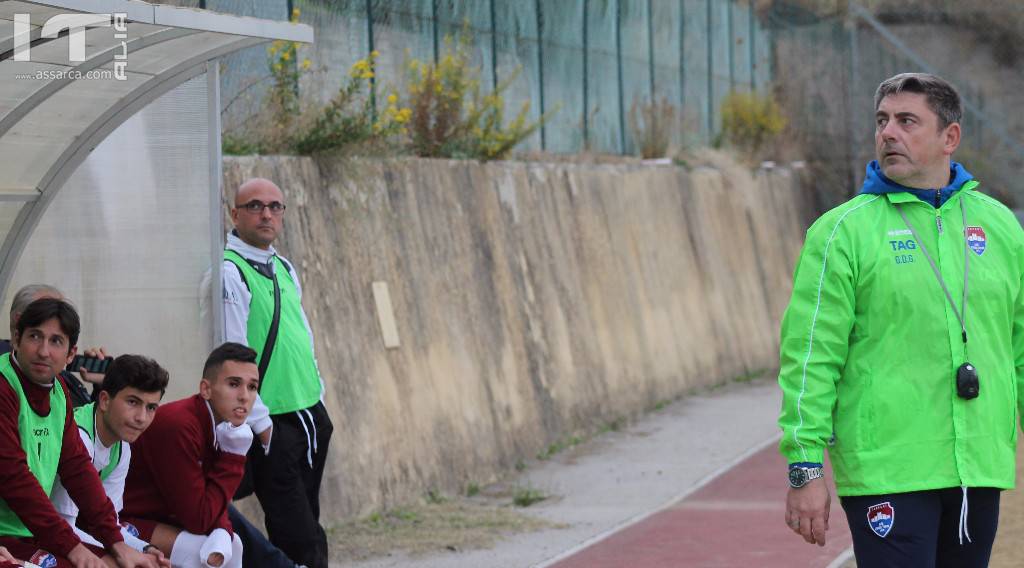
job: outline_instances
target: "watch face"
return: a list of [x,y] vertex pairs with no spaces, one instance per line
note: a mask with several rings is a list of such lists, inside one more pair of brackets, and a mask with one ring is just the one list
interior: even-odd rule
[[789,471],[789,481],[791,486],[795,488],[802,487],[806,483],[807,479],[807,475],[805,470],[801,468],[794,468]]

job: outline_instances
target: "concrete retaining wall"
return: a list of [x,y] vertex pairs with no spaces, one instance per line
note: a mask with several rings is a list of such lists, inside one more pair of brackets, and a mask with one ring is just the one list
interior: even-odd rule
[[[319,365],[327,384],[327,404],[336,427],[322,497],[325,520],[331,521],[418,498],[429,488],[460,492],[468,482],[486,483],[565,436],[593,431],[612,420],[634,415],[688,391],[776,365],[778,322],[789,294],[793,264],[802,239],[801,193],[794,177],[782,170],[756,174],[665,166],[498,163],[409,159],[381,161],[269,157],[228,159],[225,164],[226,190],[255,175],[274,179],[285,191],[289,204],[280,250],[294,262],[304,283],[304,303],[315,333]],[[387,283],[400,346],[386,349],[372,283]]]

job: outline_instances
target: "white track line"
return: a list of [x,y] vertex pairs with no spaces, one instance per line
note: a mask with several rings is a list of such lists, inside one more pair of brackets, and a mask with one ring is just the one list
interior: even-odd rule
[[847,562],[854,557],[854,552],[852,546],[845,550],[830,563],[826,568],[839,568]]

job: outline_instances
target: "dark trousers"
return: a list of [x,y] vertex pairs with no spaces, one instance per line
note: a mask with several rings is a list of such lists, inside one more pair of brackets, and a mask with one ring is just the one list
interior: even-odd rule
[[234,533],[238,535],[243,545],[243,568],[295,568],[296,564],[266,538],[260,530],[248,521],[232,504],[228,506],[228,515]]
[[[322,403],[301,411],[272,416],[273,431],[269,455],[265,455],[257,442],[248,456],[247,478],[251,472],[252,487],[264,511],[269,540],[295,563],[314,568],[328,568],[328,550],[326,534],[319,522],[319,492],[333,426]],[[243,489],[236,497],[244,496]]]
[[842,497],[841,501],[852,533],[855,556],[858,566],[877,568],[987,568],[998,525],[1000,490],[991,488],[968,488],[967,531],[970,541],[964,536],[962,545],[960,539],[960,524],[963,493],[960,487],[946,489],[870,496]]

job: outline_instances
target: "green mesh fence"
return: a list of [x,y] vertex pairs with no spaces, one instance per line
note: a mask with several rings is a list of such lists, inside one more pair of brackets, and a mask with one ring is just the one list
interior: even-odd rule
[[[204,0],[187,4],[215,11],[282,20],[296,7],[301,21],[315,27],[316,44],[300,51],[300,58],[309,58],[319,72],[306,75],[299,86],[304,97],[323,102],[338,89],[352,64],[376,49],[379,53],[376,89],[401,88],[409,59],[432,60],[444,51],[445,39],[466,30],[472,35],[472,62],[481,69],[481,85],[486,91],[514,76],[505,94],[506,116],[509,120],[527,103],[532,120],[549,113],[545,126],[525,141],[517,149],[569,153],[589,150],[606,153],[635,153],[629,126],[631,108],[663,98],[676,107],[681,126],[672,132],[677,144],[712,143],[720,125],[717,102],[731,90],[768,90],[773,84],[771,38],[752,2],[743,0]],[[267,82],[266,48],[255,48],[227,59],[223,74],[222,97],[226,104],[225,128],[231,128],[258,111]]]
[[[972,65],[963,65],[966,54],[956,47],[939,52],[928,36],[943,37],[947,45],[969,40],[970,33],[950,27],[945,29],[934,23],[947,21],[936,7],[935,13],[918,12],[889,26],[853,3],[849,10],[825,17],[778,1],[764,14],[764,25],[775,49],[775,80],[790,123],[789,134],[795,138],[815,177],[821,210],[847,199],[862,183],[866,164],[874,158],[874,91],[883,80],[901,72],[933,72],[949,80],[959,90],[965,106],[962,122],[962,142],[953,159],[961,161],[982,181],[982,188],[1013,207],[1024,205],[1024,182],[1017,173],[1024,164],[1024,146],[1020,142],[1024,129],[1015,110],[1015,92],[986,77],[983,48],[971,50]],[[967,39],[950,37],[957,31],[965,33]],[[992,92],[987,97],[978,82]],[[931,22],[930,28],[919,25]]]

